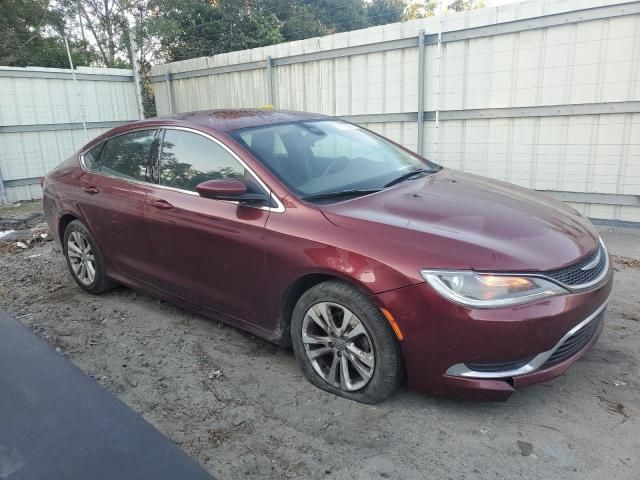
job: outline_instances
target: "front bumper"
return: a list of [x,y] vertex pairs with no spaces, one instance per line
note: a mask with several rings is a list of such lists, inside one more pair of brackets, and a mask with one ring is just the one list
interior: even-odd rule
[[[610,267],[605,279],[598,287],[588,291],[563,295],[528,304],[498,309],[474,309],[454,304],[438,294],[426,283],[382,293],[376,296],[379,303],[393,314],[405,337],[401,343],[406,365],[409,388],[418,391],[469,399],[492,400],[506,400],[516,388],[545,381],[561,374],[594,345],[603,328],[603,315],[612,287],[613,275]],[[585,327],[589,325],[588,337],[569,349],[567,345],[571,336]]]

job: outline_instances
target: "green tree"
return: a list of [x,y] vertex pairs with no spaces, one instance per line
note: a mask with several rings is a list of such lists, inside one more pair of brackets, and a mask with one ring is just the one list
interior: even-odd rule
[[380,25],[398,22],[402,21],[403,14],[407,6],[404,0],[372,0],[367,6],[367,17],[369,25]]
[[[70,35],[70,27],[65,16],[58,10],[51,8],[48,0],[1,0],[0,5],[0,65],[11,66],[38,66],[60,68],[69,68],[69,63],[63,37]],[[87,42],[71,40],[69,44],[74,64],[79,65],[89,65],[94,59]]]
[[277,20],[282,36],[285,41],[290,41],[308,38],[325,35],[332,32],[319,17],[318,19],[318,13],[315,9],[304,2],[283,0],[260,0],[256,2],[256,7],[262,15],[273,15]]
[[148,20],[149,33],[159,39],[159,53],[162,58],[171,61],[179,60],[268,45],[284,41],[276,16],[264,15],[251,4],[227,0],[220,0],[215,5],[206,0],[190,0],[178,3],[171,0],[157,0],[158,14]]
[[108,67],[125,68],[130,67],[129,30],[128,18],[135,18],[139,5],[142,9],[148,2],[144,0],[56,0],[57,7],[62,14],[74,27],[75,32],[88,43],[94,56],[100,65]]
[[449,6],[448,8],[453,11],[461,11],[482,8],[486,6],[486,0],[454,0]]
[[[408,4],[403,16],[404,21],[433,16],[438,13],[439,4],[438,0],[418,0]],[[451,11],[455,12],[485,7],[486,3],[486,0],[442,0],[442,7],[445,13]]]
[[404,21],[412,20],[436,15],[438,7],[438,0],[423,0],[421,1],[416,1],[408,5],[404,12],[403,17]]
[[353,0],[349,1],[343,0],[305,0],[305,3],[315,11],[317,15],[330,30],[332,32],[342,32],[369,27],[365,3],[361,0]]

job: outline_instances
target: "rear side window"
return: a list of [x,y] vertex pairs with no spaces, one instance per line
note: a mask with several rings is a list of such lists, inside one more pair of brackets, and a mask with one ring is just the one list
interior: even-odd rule
[[[151,181],[148,175],[148,163],[154,142],[155,134],[156,130],[143,130],[122,135],[109,139],[100,154],[99,161],[99,167],[96,171],[109,175],[116,176],[139,181]],[[87,159],[85,155],[85,164],[87,164]]]
[[205,181],[215,179],[232,179],[245,180],[245,169],[230,153],[217,143],[201,135],[185,131],[169,129],[165,131],[161,152],[161,158],[159,175],[160,179],[160,184],[186,190],[195,191],[198,184]]
[[92,148],[84,154],[83,159],[85,167],[90,171],[99,171],[99,156],[102,149],[105,143],[100,143]]

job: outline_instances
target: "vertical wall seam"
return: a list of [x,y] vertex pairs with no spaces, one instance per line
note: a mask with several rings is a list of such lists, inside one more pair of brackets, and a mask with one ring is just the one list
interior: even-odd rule
[[387,100],[388,94],[387,83],[388,85],[387,76],[387,52],[381,52],[381,73],[380,78],[382,79],[381,92],[382,90],[381,97],[381,110],[383,113],[387,113]]
[[[630,74],[628,90],[627,95],[627,99],[634,100],[634,91],[638,88],[640,88],[640,83],[636,84],[639,77],[640,69],[640,33],[636,34],[636,40],[632,47],[632,66]],[[640,32],[640,15],[635,18],[635,25],[634,32]]]
[[425,156],[424,143],[424,129],[425,87],[425,61],[425,30],[420,30],[419,35],[418,58],[418,104],[417,127],[417,153],[422,156]]
[[347,57],[346,63],[347,79],[347,96],[348,114],[353,114],[352,95],[353,84],[352,77],[352,66],[351,57]]
[[602,31],[601,38],[602,40],[599,44],[598,69],[596,83],[598,89],[595,100],[597,102],[603,102],[604,81],[603,80],[606,66],[606,53],[608,48],[609,32],[610,21],[608,19],[602,22],[601,33]]
[[508,134],[507,143],[507,154],[505,162],[506,164],[506,170],[505,175],[507,181],[511,181],[512,173],[512,160],[514,139],[513,135],[515,122],[515,119],[512,118],[508,120],[507,136]]
[[337,89],[337,70],[336,60],[335,57],[332,61],[332,90],[331,94],[332,114],[334,117],[337,113],[337,97],[336,93]]
[[[567,148],[567,140],[561,142],[559,159],[558,163],[559,165],[558,174],[554,184],[556,189],[556,190],[565,191],[564,185],[566,172]],[[562,117],[561,136],[562,138],[566,139],[568,135],[570,122],[570,117]]]

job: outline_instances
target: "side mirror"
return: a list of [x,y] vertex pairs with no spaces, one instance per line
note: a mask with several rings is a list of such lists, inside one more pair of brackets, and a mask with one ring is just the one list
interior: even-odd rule
[[235,201],[242,203],[264,203],[268,200],[266,196],[259,194],[247,193],[246,186],[243,182],[235,179],[213,179],[201,183],[196,186],[197,191],[201,197],[220,200]]

